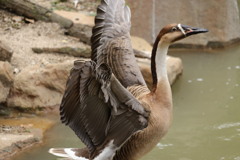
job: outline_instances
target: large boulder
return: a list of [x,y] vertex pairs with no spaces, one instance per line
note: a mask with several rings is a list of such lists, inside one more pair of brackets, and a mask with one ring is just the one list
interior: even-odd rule
[[18,107],[27,109],[31,108],[32,109],[48,107],[53,107],[60,104],[62,96],[64,92],[67,78],[69,74],[69,72],[73,65],[73,61],[67,61],[67,62],[55,64],[50,64],[44,67],[38,65],[26,67],[23,71],[16,75],[13,87],[12,87],[7,103],[9,107]]
[[11,48],[1,41],[0,42],[0,61],[9,61],[10,62],[13,52],[11,49]]
[[2,103],[6,102],[7,96],[8,98],[9,91],[12,85],[13,81],[13,72],[12,67],[8,62],[4,62],[0,61],[0,103]]
[[[183,72],[183,67],[181,59],[176,57],[172,57],[168,56],[167,59],[167,67],[168,79],[170,84],[173,84],[178,76]],[[150,63],[151,63],[149,59],[138,59],[138,63],[140,67],[142,73],[147,84],[151,89],[152,86],[152,76],[151,72]]]
[[180,23],[193,26],[199,27],[203,27],[209,29],[209,33],[191,37],[179,42],[174,47],[193,47],[195,46],[202,47],[206,46],[211,47],[221,47],[232,42],[236,41],[240,39],[240,35],[239,14],[237,0],[177,0],[167,0],[169,1],[159,0],[152,1],[146,0],[140,0],[136,1],[132,0],[127,0],[128,4],[132,11],[132,35],[134,35],[147,39],[148,42],[152,43],[159,32],[161,28],[170,23]]

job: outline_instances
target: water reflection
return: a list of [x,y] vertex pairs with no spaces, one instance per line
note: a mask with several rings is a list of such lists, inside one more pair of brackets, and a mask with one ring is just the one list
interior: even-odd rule
[[222,124],[216,127],[216,128],[220,130],[223,129],[234,127],[240,127],[240,122],[237,122],[233,123],[228,123]]
[[158,143],[156,147],[160,148],[158,149],[163,149],[167,147],[173,146],[173,144],[166,144]]

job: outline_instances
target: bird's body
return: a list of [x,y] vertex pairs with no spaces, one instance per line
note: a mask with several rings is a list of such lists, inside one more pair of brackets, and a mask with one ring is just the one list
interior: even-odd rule
[[171,90],[167,75],[166,62],[166,57],[168,48],[171,43],[186,37],[191,34],[206,32],[206,30],[199,30],[186,26],[174,24],[168,25],[161,30],[154,44],[152,54],[151,64],[153,83],[153,89],[149,90],[145,82],[137,64],[134,56],[129,34],[131,25],[130,18],[131,18],[130,9],[126,6],[124,0],[102,0],[101,4],[98,8],[92,37],[92,54],[91,61],[76,61],[70,74],[60,108],[61,121],[70,127],[83,142],[87,147],[83,149],[51,149],[50,153],[58,156],[67,157],[80,160],[86,159],[95,160],[137,160],[152,149],[167,132],[172,120],[172,97]]
[[[141,101],[146,104],[145,107],[149,107],[150,108],[146,108],[151,111],[148,121],[148,127],[139,132],[136,133],[132,135],[130,139],[121,147],[119,151],[117,151],[116,155],[113,160],[122,160],[127,158],[127,160],[136,160],[140,158],[151,150],[152,150],[164,135],[166,134],[171,123],[172,115],[172,107],[171,102],[166,108],[162,107],[161,108],[158,102],[153,99],[151,95],[146,95],[142,94],[142,97],[144,97]],[[148,102],[153,102],[151,103]]]

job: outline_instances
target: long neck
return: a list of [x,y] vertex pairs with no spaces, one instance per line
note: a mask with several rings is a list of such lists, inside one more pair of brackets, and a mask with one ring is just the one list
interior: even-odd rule
[[167,54],[169,46],[168,44],[164,44],[160,42],[158,46],[158,48],[155,60],[156,62],[156,67],[157,77],[158,81],[162,79],[168,79],[167,75],[167,71],[166,62]]
[[153,88],[152,92],[155,92],[157,90],[158,84],[161,81],[168,81],[167,70],[166,63],[166,59],[169,46],[169,44],[165,43],[163,43],[159,38],[159,40],[157,39],[153,47],[151,62],[151,66],[153,82]]

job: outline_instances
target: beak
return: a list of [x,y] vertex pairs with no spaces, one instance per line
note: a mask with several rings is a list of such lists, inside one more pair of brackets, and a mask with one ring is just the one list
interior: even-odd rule
[[209,31],[208,30],[203,28],[190,27],[190,26],[185,25],[181,25],[182,29],[184,30],[186,38],[188,36],[189,36],[201,33],[205,33]]

